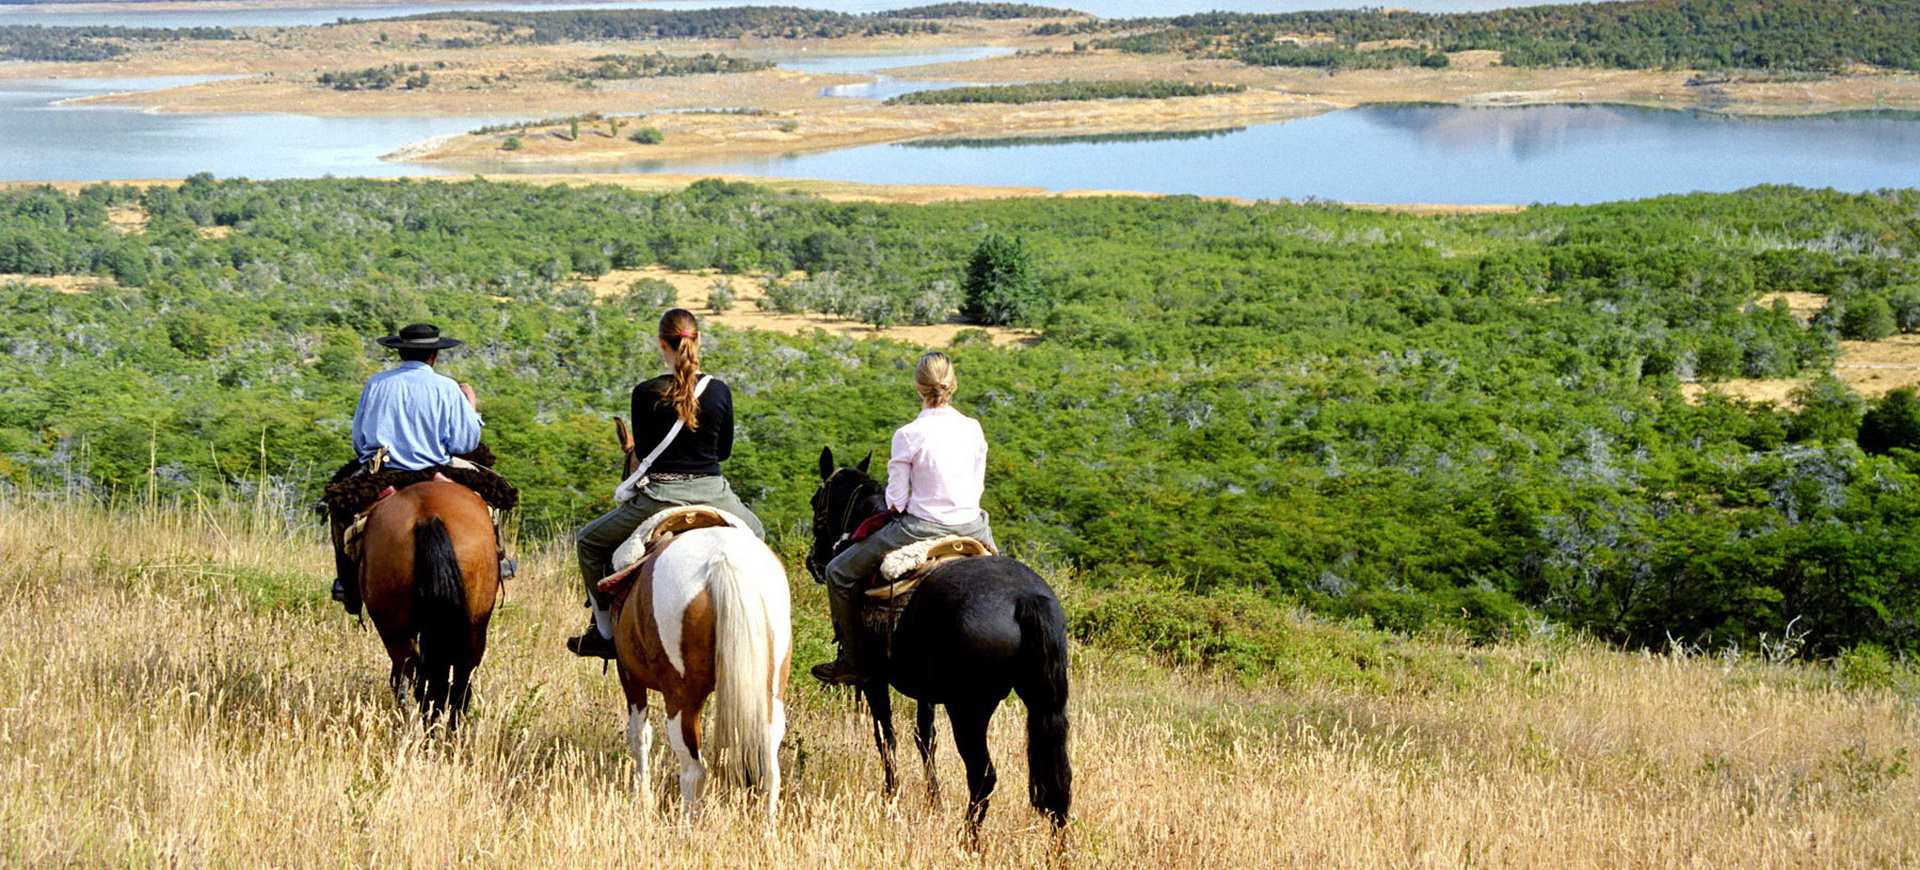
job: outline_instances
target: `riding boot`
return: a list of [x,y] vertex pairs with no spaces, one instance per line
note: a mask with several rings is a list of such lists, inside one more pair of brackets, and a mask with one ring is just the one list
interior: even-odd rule
[[864,673],[868,669],[862,641],[865,634],[860,625],[860,607],[852,595],[846,595],[836,584],[828,583],[830,612],[839,646],[839,656],[835,661],[814,666],[810,671],[815,678],[827,683],[857,685],[864,681]]
[[358,581],[359,570],[357,564],[347,556],[341,544],[344,527],[336,521],[332,529],[331,541],[333,545],[336,574],[333,583],[331,597],[342,604],[349,615],[359,615],[362,606]]

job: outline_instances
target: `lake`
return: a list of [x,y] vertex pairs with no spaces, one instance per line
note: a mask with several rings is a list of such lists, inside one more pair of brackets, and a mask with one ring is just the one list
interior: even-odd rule
[[[539,172],[736,174],[894,184],[955,184],[1128,191],[1270,199],[1454,203],[1585,203],[1777,183],[1855,191],[1920,185],[1920,121],[1894,114],[1759,120],[1615,106],[1459,107],[1371,107],[1282,123],[1188,134],[933,142],[723,161],[432,165],[382,162],[379,158],[410,142],[523,118],[348,118],[269,114],[155,114],[125,108],[49,106],[51,101],[89,94],[174,86],[207,79],[0,81],[0,163],[8,180],[178,178],[198,172],[257,178]],[[983,49],[915,56],[807,59],[788,63],[817,71],[864,72],[906,63],[938,62],[993,51]],[[891,81],[878,87],[910,87],[911,81]]]

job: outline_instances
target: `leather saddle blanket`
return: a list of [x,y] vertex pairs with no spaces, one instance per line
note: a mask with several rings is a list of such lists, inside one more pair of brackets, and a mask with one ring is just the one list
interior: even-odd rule
[[657,512],[641,524],[613,554],[614,573],[598,581],[597,588],[611,599],[611,610],[617,614],[622,608],[635,580],[645,574],[654,556],[669,542],[683,532],[701,528],[720,527],[749,528],[742,520],[726,511],[706,505],[693,505],[670,508]]
[[975,538],[960,536],[948,536],[916,542],[896,550],[884,557],[879,569],[879,584],[864,591],[863,617],[870,628],[890,636],[914,589],[936,567],[952,560],[994,554],[994,550]]

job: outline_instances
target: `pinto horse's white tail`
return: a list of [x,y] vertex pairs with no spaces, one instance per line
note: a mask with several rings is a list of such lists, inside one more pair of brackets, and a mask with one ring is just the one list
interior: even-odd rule
[[[708,742],[712,761],[722,776],[777,792],[779,779],[777,745],[784,728],[784,711],[775,691],[781,682],[776,670],[785,654],[786,615],[784,574],[762,579],[745,564],[757,561],[751,555],[729,552],[733,547],[717,547],[707,564],[707,586],[715,612],[715,689],[713,725]],[[783,598],[779,603],[769,600],[775,593]],[[759,545],[749,534],[747,540]]]

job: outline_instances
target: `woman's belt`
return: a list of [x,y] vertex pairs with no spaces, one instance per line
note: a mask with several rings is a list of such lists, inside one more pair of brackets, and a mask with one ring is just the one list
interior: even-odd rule
[[716,476],[710,473],[686,473],[664,472],[650,472],[647,476],[651,482],[679,482]]

